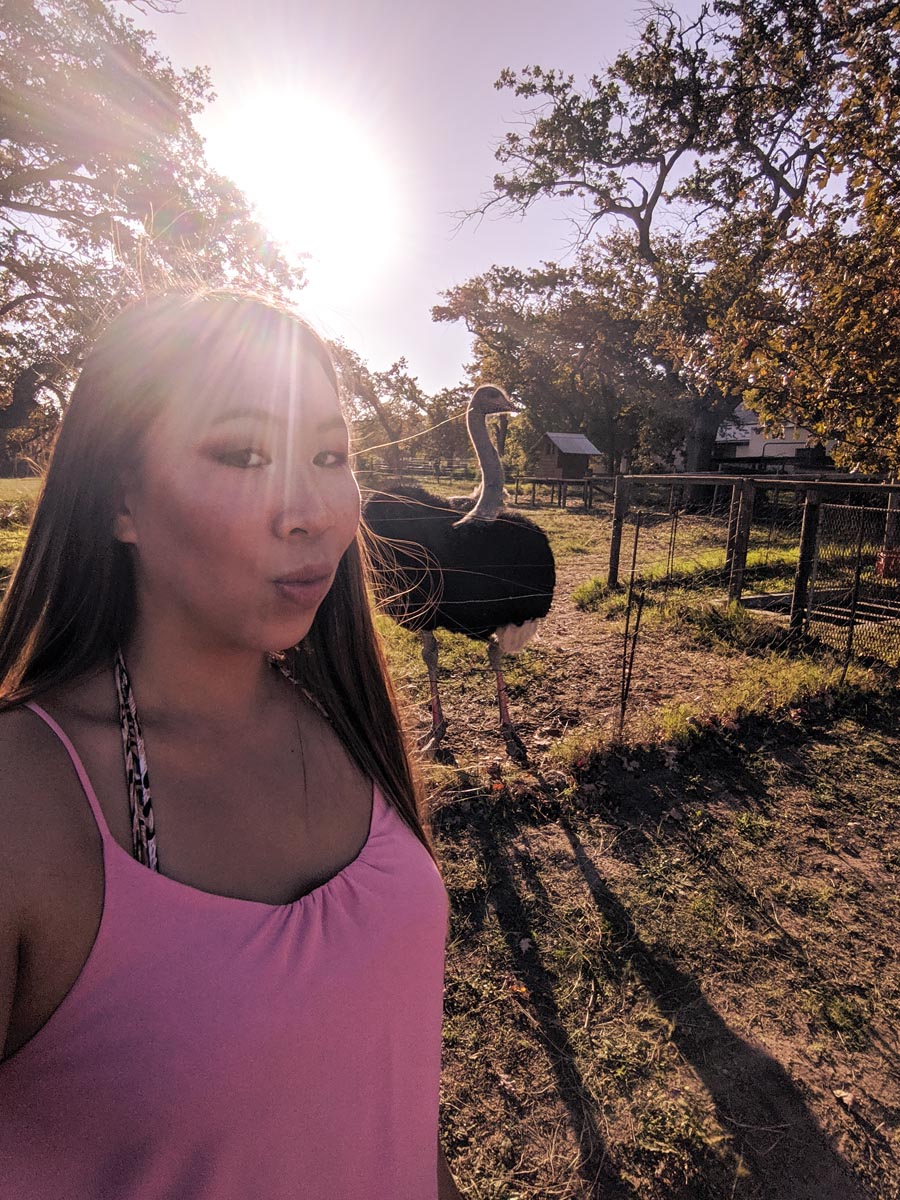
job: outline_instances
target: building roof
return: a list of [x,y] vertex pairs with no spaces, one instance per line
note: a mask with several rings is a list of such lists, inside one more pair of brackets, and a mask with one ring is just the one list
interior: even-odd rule
[[547,432],[546,435],[557,448],[564,453],[570,454],[597,455],[601,453],[583,434],[562,433],[555,433]]

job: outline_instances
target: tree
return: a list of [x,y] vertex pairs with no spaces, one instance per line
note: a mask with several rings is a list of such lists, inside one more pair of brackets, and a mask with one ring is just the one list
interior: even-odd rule
[[428,431],[416,442],[438,474],[445,463],[452,473],[457,461],[467,460],[471,453],[471,446],[464,418],[471,392],[468,386],[462,384],[452,388],[444,388],[427,400],[425,414]]
[[850,232],[835,221],[784,247],[772,260],[765,284],[733,313],[721,335],[723,360],[729,351],[736,386],[742,387],[746,400],[775,430],[788,420],[811,429],[822,442],[837,439],[834,455],[838,463],[852,469],[874,469],[896,474],[900,468],[900,235],[896,208],[871,208]]
[[823,148],[823,189],[805,227],[780,242],[767,263],[758,287],[729,313],[720,333],[721,354],[746,398],[775,429],[788,420],[810,427],[822,440],[837,439],[833,454],[839,463],[854,469],[900,471],[900,294],[897,284],[900,261],[900,124],[900,16],[895,6],[864,3],[824,4],[821,17],[828,31],[829,95],[811,129]]
[[644,423],[663,391],[671,397],[664,374],[641,341],[642,321],[628,280],[585,252],[573,269],[546,263],[531,272],[498,267],[445,293],[445,303],[433,309],[434,320],[462,320],[476,337],[474,370],[480,379],[495,378],[508,386],[525,406],[524,420],[513,423],[514,440],[524,451],[523,434],[530,450],[546,430],[582,430],[603,451],[610,474],[616,472],[637,447]]
[[357,353],[340,341],[335,341],[328,344],[338,373],[345,405],[352,426],[354,446],[357,453],[376,452],[391,470],[398,470],[404,455],[404,445],[423,429],[428,409],[427,399],[416,378],[410,375],[407,361],[402,357],[383,372],[372,371]]
[[[496,85],[535,105],[526,116],[527,129],[507,134],[496,153],[502,169],[478,213],[492,206],[524,214],[538,197],[555,196],[579,202],[575,218],[582,240],[595,239],[600,226],[613,227],[613,236],[598,244],[630,269],[642,269],[648,286],[647,329],[657,328],[656,350],[692,399],[693,419],[687,446],[687,468],[707,467],[718,424],[734,410],[749,382],[737,364],[759,366],[761,338],[741,347],[738,317],[754,295],[763,314],[775,274],[793,271],[786,248],[800,240],[811,250],[821,224],[835,226],[833,198],[844,173],[842,227],[858,222],[873,186],[896,202],[900,74],[897,69],[897,6],[875,0],[711,0],[689,21],[664,4],[654,3],[637,45],[579,91],[572,77],[536,66],[502,73]],[[876,249],[870,265],[884,265]]]
[[130,298],[154,288],[176,284],[244,286],[266,295],[284,295],[302,284],[302,272],[288,264],[252,217],[246,200],[233,184],[210,169],[191,119],[213,97],[205,68],[178,73],[155,51],[152,36],[104,0],[0,0],[0,432],[42,422],[38,399],[62,406],[75,369],[98,325]]

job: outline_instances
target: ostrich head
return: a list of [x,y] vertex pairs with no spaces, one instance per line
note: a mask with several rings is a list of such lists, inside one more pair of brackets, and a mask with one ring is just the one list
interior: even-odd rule
[[484,417],[490,415],[506,413],[515,413],[519,411],[517,406],[510,398],[504,389],[496,385],[485,384],[478,387],[471,397],[468,408],[469,413]]

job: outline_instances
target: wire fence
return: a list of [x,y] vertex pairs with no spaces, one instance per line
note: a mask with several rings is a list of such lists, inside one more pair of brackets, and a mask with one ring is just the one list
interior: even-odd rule
[[[748,609],[763,609],[771,619],[759,635],[761,644],[773,644],[773,622],[782,622],[786,636],[811,635],[849,660],[852,655],[878,658],[894,668],[900,665],[900,510],[893,486],[814,481],[791,485],[782,480],[700,477],[628,477],[619,479],[611,512],[610,555],[607,588],[620,588],[620,562],[628,568],[629,598],[639,595],[653,606],[670,597],[711,602],[740,601]],[[747,627],[742,634],[752,643],[752,631]]]
[[613,594],[628,584],[627,618],[638,601],[652,608],[676,599],[682,619],[698,619],[703,614],[686,612],[696,602],[703,608],[738,600],[746,610],[763,610],[768,621],[756,620],[758,643],[754,643],[753,621],[746,621],[740,628],[741,645],[769,647],[788,639],[808,634],[848,660],[851,655],[876,657],[896,668],[900,661],[900,487],[852,481],[709,475],[595,477],[591,494],[582,481],[519,479],[506,503],[544,508],[578,504],[609,527],[609,567],[603,587],[583,601],[620,611]]
[[643,585],[658,589],[687,591],[735,599],[748,589],[764,593],[790,592],[796,567],[803,507],[792,490],[754,483],[753,488],[736,488],[727,482],[684,485],[631,477],[626,505],[621,513],[621,555],[630,553],[635,527],[640,519],[642,546],[638,555],[638,574]]
[[893,666],[900,666],[900,547],[898,513],[892,510],[845,504],[822,504],[806,614],[806,629],[821,640],[848,654],[866,655],[878,658]]

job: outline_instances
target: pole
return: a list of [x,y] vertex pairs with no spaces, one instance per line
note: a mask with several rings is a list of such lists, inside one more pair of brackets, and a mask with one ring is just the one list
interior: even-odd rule
[[817,489],[811,488],[807,490],[803,508],[798,565],[795,577],[791,606],[789,632],[792,637],[797,637],[802,633],[809,597],[810,582],[816,555],[821,503],[821,495]]
[[743,480],[737,480],[732,485],[732,492],[730,501],[726,539],[726,557],[724,569],[729,585],[733,574],[734,549],[737,532],[737,525],[740,503],[740,490]]
[[778,513],[778,508],[780,500],[780,488],[775,486],[774,493],[774,498],[772,502],[772,510],[771,519],[769,525],[766,547],[765,563],[768,564],[771,545]]
[[864,536],[864,513],[860,510],[859,517],[859,528],[854,581],[848,628],[847,640],[840,684],[845,682],[852,650],[860,590],[862,556]]
[[628,513],[630,493],[630,482],[627,476],[620,475],[616,476],[611,534],[607,586],[611,588],[618,587],[618,576],[623,526]]
[[755,490],[755,483],[749,479],[740,484],[739,495],[739,502],[729,582],[728,601],[739,601],[741,596],[750,536]]

